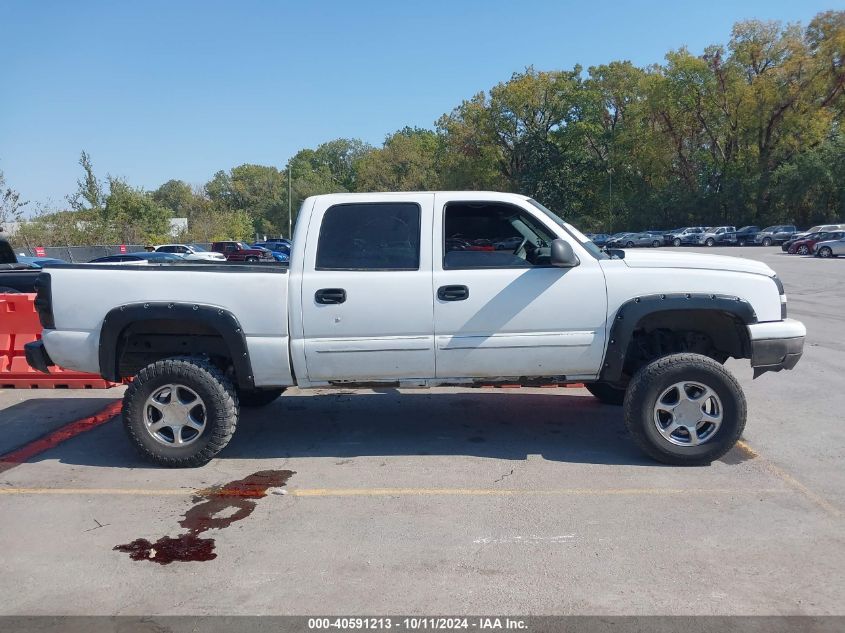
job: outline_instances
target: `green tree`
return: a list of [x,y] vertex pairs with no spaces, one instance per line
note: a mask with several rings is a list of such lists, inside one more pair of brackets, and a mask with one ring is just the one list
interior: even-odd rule
[[22,216],[22,208],[28,204],[28,201],[21,201],[19,192],[7,186],[4,173],[0,169],[0,227],[3,227],[6,223],[20,220]]
[[170,220],[173,212],[156,202],[152,195],[130,186],[122,179],[109,176],[109,193],[106,199],[103,215],[114,236],[122,243],[152,243],[170,240]]
[[79,164],[83,169],[84,173],[83,177],[77,181],[77,191],[73,194],[67,197],[67,200],[73,210],[78,211],[91,211],[97,213],[102,212],[105,201],[102,182],[96,177],[91,159],[89,154],[83,150],[80,155]]
[[357,191],[399,191],[430,190],[439,189],[441,180],[437,162],[440,140],[437,134],[430,130],[406,127],[387,137],[382,148],[366,153],[355,161],[354,166],[357,176]]

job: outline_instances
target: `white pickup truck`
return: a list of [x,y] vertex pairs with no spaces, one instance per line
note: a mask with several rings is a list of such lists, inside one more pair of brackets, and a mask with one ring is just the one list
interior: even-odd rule
[[364,387],[511,384],[534,385],[582,382],[602,402],[624,406],[625,423],[637,444],[652,458],[677,465],[703,465],[725,454],[740,437],[746,421],[746,403],[740,386],[722,364],[730,357],[749,358],[755,374],[793,368],[801,356],[806,329],[800,322],[786,318],[786,297],[780,280],[768,266],[752,260],[708,255],[649,251],[603,252],[573,227],[537,202],[522,195],[487,192],[328,194],[305,199],[296,226],[290,266],[180,263],[143,267],[71,265],[49,269],[38,278],[36,304],[44,329],[42,339],[25,347],[29,364],[45,372],[52,365],[98,373],[110,380],[133,378],[124,397],[123,420],[130,439],[145,456],[168,467],[202,465],[226,446],[236,428],[240,406],[267,405],[287,387]]

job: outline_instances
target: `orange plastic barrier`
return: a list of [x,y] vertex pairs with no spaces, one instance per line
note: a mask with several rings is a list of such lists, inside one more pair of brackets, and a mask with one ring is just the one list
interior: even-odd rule
[[34,369],[27,364],[24,353],[24,344],[40,339],[42,329],[34,305],[35,294],[0,294],[0,388],[21,388],[36,389],[40,388],[93,389],[109,388],[118,384],[104,380],[99,375],[67,370],[56,367],[50,368],[50,374],[44,374]]

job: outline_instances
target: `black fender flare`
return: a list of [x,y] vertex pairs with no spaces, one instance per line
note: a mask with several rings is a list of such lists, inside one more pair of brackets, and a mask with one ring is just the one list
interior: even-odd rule
[[638,324],[644,317],[658,312],[699,311],[706,310],[731,314],[747,325],[757,323],[757,315],[749,302],[737,296],[697,293],[675,293],[671,294],[648,295],[634,298],[621,305],[609,327],[605,356],[600,375],[600,381],[617,382],[622,377],[625,358],[634,332]]
[[102,323],[99,342],[99,362],[101,375],[108,380],[120,382],[118,350],[121,334],[129,326],[143,321],[168,320],[201,323],[218,332],[223,339],[231,356],[238,384],[242,389],[254,389],[254,379],[245,334],[238,320],[231,312],[215,306],[193,303],[169,302],[142,302],[122,305],[110,310]]

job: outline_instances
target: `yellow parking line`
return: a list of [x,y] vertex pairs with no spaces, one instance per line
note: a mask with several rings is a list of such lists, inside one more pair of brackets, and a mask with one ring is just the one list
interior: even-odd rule
[[[341,488],[291,489],[284,488],[284,494],[297,497],[378,497],[401,496],[609,496],[642,495],[664,496],[677,495],[694,495],[781,494],[789,491],[782,488],[765,489],[755,488],[751,489],[655,488],[583,488],[527,489],[419,488],[359,488],[345,489]],[[115,495],[134,496],[180,496],[201,495],[219,491],[204,489],[84,488],[40,488],[0,487],[0,495],[68,495],[91,496]]]
[[834,517],[839,518],[843,515],[841,510],[819,494],[813,491],[769,460],[761,455],[747,444],[744,440],[737,441],[737,447],[749,457],[758,459],[765,469],[784,482],[789,486],[809,499]]

